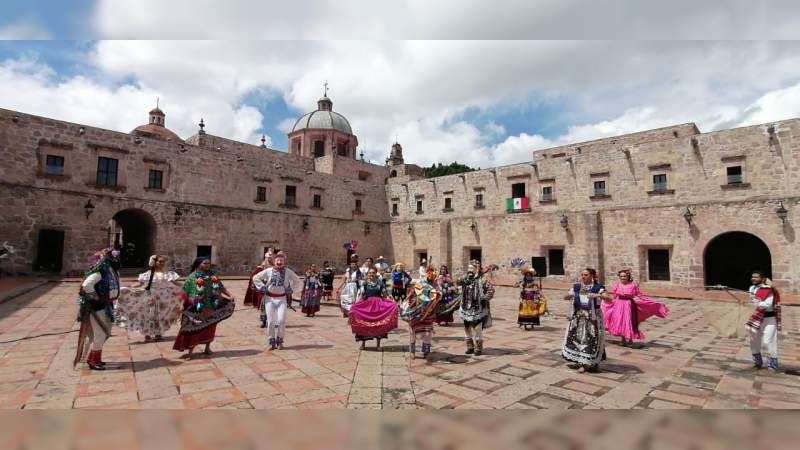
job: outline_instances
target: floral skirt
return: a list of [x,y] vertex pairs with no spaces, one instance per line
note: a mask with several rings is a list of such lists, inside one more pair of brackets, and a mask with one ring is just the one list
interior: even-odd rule
[[370,297],[365,300],[354,303],[350,310],[349,323],[354,334],[361,338],[384,337],[398,326],[397,304],[392,300],[385,299],[380,297]]
[[519,305],[518,320],[518,324],[527,324],[540,325],[540,316],[543,315],[546,310],[546,302],[541,299],[538,301],[526,299],[521,299]]
[[589,311],[581,309],[575,312],[569,321],[562,347],[562,355],[564,359],[578,364],[591,366],[596,365],[601,361],[605,359],[605,334],[602,310],[596,309],[596,320],[591,319]]
[[178,294],[180,289],[176,286],[169,285],[160,287],[152,286],[150,291],[139,288],[122,288],[114,309],[114,318],[117,325],[147,336],[162,335],[178,322],[182,312],[182,300]]
[[302,297],[300,301],[301,311],[305,314],[311,314],[315,313],[320,310],[320,303],[322,291],[319,287],[315,289],[307,289]]

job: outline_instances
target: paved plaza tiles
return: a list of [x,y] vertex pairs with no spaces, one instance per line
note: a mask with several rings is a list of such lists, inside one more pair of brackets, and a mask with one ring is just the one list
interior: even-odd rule
[[[516,290],[501,286],[493,303],[494,327],[487,331],[485,355],[465,357],[461,326],[437,327],[430,359],[409,361],[406,351],[408,335],[402,325],[377,352],[372,342],[361,352],[337,306],[328,303],[314,319],[289,311],[286,350],[267,352],[263,329],[258,327],[256,311],[240,305],[233,317],[219,325],[212,356],[186,361],[171,346],[178,327],[172,329],[161,343],[144,343],[141,336],[118,329],[104,348],[104,357],[112,369],[92,372],[83,366],[71,368],[77,340],[76,303],[77,282],[50,282],[0,305],[0,407],[7,409],[57,409],[74,408],[165,409],[233,408],[242,409],[572,409],[576,408],[663,409],[800,408],[800,354],[798,344],[798,307],[784,307],[780,373],[751,370],[749,350],[743,338],[726,338],[707,325],[710,313],[691,300],[665,300],[672,313],[667,319],[652,318],[642,326],[648,338],[643,348],[620,347],[616,338],[609,338],[607,359],[599,373],[580,374],[567,368],[559,353],[568,305],[560,291],[548,291],[552,311],[534,331],[523,331],[516,326]],[[232,280],[227,285],[238,299],[243,299],[246,281]],[[720,313],[730,308],[730,304],[717,303]]]

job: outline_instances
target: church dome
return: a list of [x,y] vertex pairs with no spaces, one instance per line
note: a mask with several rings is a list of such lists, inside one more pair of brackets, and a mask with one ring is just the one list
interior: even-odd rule
[[297,120],[291,132],[307,129],[331,129],[343,132],[349,134],[353,134],[348,120],[341,114],[332,111],[332,102],[326,95],[318,101],[318,110],[306,114]]
[[176,134],[165,127],[165,113],[157,107],[149,112],[149,123],[141,125],[132,130],[131,134],[144,137],[176,142],[182,142],[183,140]]

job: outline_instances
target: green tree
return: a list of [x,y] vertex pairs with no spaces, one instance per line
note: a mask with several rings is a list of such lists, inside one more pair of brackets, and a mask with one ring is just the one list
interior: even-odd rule
[[457,162],[453,162],[448,165],[442,165],[441,163],[433,164],[429,167],[425,168],[424,176],[427,178],[431,178],[462,173],[474,171],[475,169]]

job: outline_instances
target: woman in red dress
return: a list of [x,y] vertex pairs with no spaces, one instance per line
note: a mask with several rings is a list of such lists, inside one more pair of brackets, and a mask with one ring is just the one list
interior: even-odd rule
[[189,351],[183,358],[191,358],[195,346],[205,344],[204,354],[211,355],[210,344],[214,339],[217,323],[230,317],[233,313],[235,300],[222,283],[218,276],[211,271],[211,261],[206,257],[198,257],[192,265],[192,273],[188,276],[180,294],[184,304],[184,310],[181,317],[181,327],[173,347],[176,351]]

